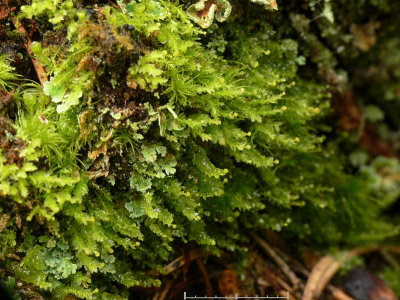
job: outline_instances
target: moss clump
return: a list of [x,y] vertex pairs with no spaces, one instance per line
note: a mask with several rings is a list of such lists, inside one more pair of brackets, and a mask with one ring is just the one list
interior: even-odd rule
[[[191,3],[179,4],[166,1],[147,0],[85,6],[82,1],[33,0],[17,14],[23,23],[33,19],[42,37],[29,46],[35,57],[48,73],[49,79],[43,87],[21,82],[13,98],[19,112],[11,115],[9,107],[2,108],[4,127],[0,132],[0,182],[2,266],[9,274],[36,287],[38,291],[59,298],[71,295],[86,299],[126,299],[130,287],[160,285],[160,277],[148,271],[163,273],[163,265],[174,257],[183,244],[193,242],[218,255],[223,251],[244,251],[241,245],[248,240],[247,231],[270,228],[304,238],[322,247],[376,242],[398,233],[398,228],[379,218],[382,211],[395,200],[399,192],[398,182],[386,174],[395,174],[399,167],[396,160],[377,158],[371,165],[362,160],[358,174],[346,171],[346,161],[339,153],[337,140],[324,142],[327,128],[322,119],[329,111],[330,101],[326,86],[298,73],[305,60],[289,31],[278,31],[261,16],[272,16],[278,12],[260,11],[259,5],[244,1],[247,10],[240,12],[240,3],[234,3],[233,13],[219,29],[215,24],[204,31],[191,21]],[[6,94],[18,78],[5,57],[0,62],[6,66],[0,74],[0,84]],[[274,8],[275,1],[264,2]],[[10,151],[14,151],[15,160],[10,159]]]

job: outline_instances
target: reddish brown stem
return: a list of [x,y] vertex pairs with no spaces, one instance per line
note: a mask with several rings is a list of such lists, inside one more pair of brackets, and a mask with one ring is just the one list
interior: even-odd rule
[[211,297],[213,294],[213,290],[208,274],[206,269],[203,263],[201,258],[198,258],[196,261],[199,268],[204,278],[205,285],[206,289],[207,296]]
[[40,64],[38,60],[34,58],[34,54],[30,48],[32,41],[30,36],[24,27],[16,17],[12,17],[12,21],[14,25],[16,28],[17,32],[21,33],[25,38],[26,39],[25,46],[34,66],[36,72],[39,80],[43,87],[44,83],[48,81],[47,73],[46,72],[43,66],[41,65]]

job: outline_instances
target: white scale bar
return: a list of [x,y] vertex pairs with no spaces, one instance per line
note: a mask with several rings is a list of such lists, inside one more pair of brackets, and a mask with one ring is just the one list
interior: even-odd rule
[[184,292],[184,298],[185,300],[188,299],[285,299],[290,300],[289,293],[288,291],[287,294],[285,297],[277,296],[268,296],[264,297],[258,296],[237,296],[237,295],[230,297],[225,297],[219,296],[209,297],[205,296],[203,297],[191,296],[193,297],[186,296],[186,292]]

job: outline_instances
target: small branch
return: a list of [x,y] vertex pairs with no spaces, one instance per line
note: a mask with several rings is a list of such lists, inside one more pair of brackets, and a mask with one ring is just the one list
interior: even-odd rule
[[26,30],[20,22],[16,17],[11,17],[12,21],[17,31],[18,32],[22,34],[26,39],[26,41],[25,46],[34,66],[36,72],[39,80],[43,87],[44,83],[48,81],[48,78],[45,70],[43,66],[41,65],[40,65],[39,61],[34,58],[34,54],[30,48],[32,42],[31,38]]
[[[292,290],[292,288],[283,280],[277,276],[276,278],[275,278],[278,284],[282,286],[282,288],[286,290],[287,291],[292,291]],[[291,294],[291,298],[289,299],[293,300],[295,299],[293,293],[293,291]]]
[[165,300],[168,293],[172,286],[174,282],[175,281],[171,280],[166,285],[164,289],[161,289],[156,292],[153,297],[152,300]]
[[314,267],[307,281],[302,300],[311,300],[315,297],[316,298],[320,295],[327,284],[340,267],[340,262],[332,256],[328,255],[321,258]]
[[393,256],[393,254],[387,249],[380,249],[379,251],[382,256],[388,263],[391,267],[395,269],[399,269],[400,265],[399,264]]
[[[183,267],[185,263],[185,259],[184,256],[181,256],[179,257],[163,268],[165,269],[166,274],[170,274],[179,269]],[[195,260],[198,258],[203,256],[205,252],[197,249],[196,250],[192,250],[190,253],[190,258],[191,260]]]
[[209,277],[207,273],[207,271],[201,259],[202,258],[197,258],[196,261],[201,272],[204,278],[205,285],[206,289],[207,296],[211,297],[213,294],[213,290]]
[[294,286],[294,290],[295,289],[299,286],[300,282],[300,281],[284,260],[280,257],[270,245],[253,232],[250,233],[251,236],[260,246],[266,253],[268,255],[275,261],[285,274],[290,280]]
[[349,296],[340,289],[332,285],[328,285],[327,288],[327,289],[332,295],[336,300],[353,300],[355,299]]
[[[288,261],[289,261],[294,265],[298,272],[299,272],[303,275],[308,278],[310,276],[310,272],[306,268],[301,265],[301,263],[296,260],[292,257],[278,249],[276,251]],[[349,296],[340,289],[330,284],[329,283],[326,287],[326,288],[332,295],[336,300],[354,300],[353,298]]]

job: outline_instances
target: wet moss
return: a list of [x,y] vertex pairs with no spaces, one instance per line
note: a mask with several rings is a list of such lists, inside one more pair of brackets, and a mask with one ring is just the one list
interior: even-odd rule
[[[0,203],[2,244],[21,261],[9,254],[1,264],[4,273],[32,285],[37,292],[57,298],[73,295],[82,299],[127,298],[129,288],[161,285],[163,266],[178,254],[182,245],[193,243],[217,255],[223,252],[244,251],[249,231],[263,229],[277,230],[285,237],[321,249],[370,244],[397,237],[398,227],[382,213],[395,202],[400,190],[397,174],[400,166],[396,158],[371,157],[351,139],[343,137],[328,117],[332,99],[342,99],[354,81],[349,80],[360,66],[369,65],[368,53],[385,53],[374,38],[379,28],[365,24],[365,16],[375,9],[374,21],[388,15],[387,2],[366,1],[363,9],[354,1],[345,8],[326,1],[298,1],[277,6],[275,1],[261,2],[268,7],[246,1],[229,1],[232,8],[229,18],[221,12],[223,2],[203,2],[204,6],[194,7],[198,16],[210,11],[213,3],[218,22],[200,27],[190,18],[192,3],[179,4],[166,1],[72,1],[33,0],[15,13],[33,39],[31,56],[26,54],[19,67],[18,54],[25,46],[24,38],[17,35],[9,20],[0,27],[0,37],[6,41],[1,47],[9,59],[3,60],[7,72],[2,75],[0,149]],[[390,75],[390,85],[396,78],[397,59],[378,61]],[[42,85],[27,83],[26,79],[38,80],[34,65],[43,67],[49,80]],[[345,129],[351,132],[363,123],[358,109],[356,115]],[[382,117],[369,107],[369,118],[379,123]],[[384,40],[390,44],[390,28]],[[370,35],[367,41],[361,40],[364,33]],[[10,77],[18,73],[24,78]]]

